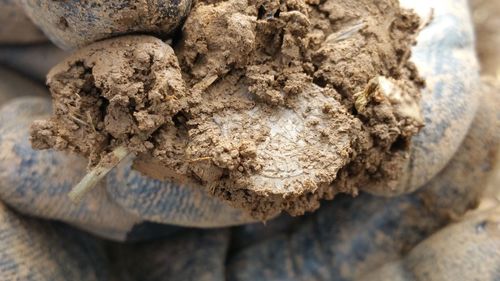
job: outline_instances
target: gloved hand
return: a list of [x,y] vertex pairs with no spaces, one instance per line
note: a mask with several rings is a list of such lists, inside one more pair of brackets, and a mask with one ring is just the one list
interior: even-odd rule
[[[355,199],[345,198],[329,203],[316,214],[295,220],[285,220],[285,226],[278,225],[277,230],[287,229],[288,234],[276,235],[261,245],[249,246],[246,232],[252,232],[251,227],[237,230],[234,245],[239,245],[229,259],[228,278],[239,280],[253,280],[264,274],[271,279],[291,280],[296,279],[328,280],[337,273],[339,277],[350,279],[366,274],[381,263],[363,263],[371,258],[379,262],[402,255],[427,236],[446,223],[448,212],[462,214],[477,198],[475,184],[456,180],[456,175],[469,170],[469,166],[485,159],[475,151],[465,148],[468,153],[458,153],[459,159],[454,159],[438,178],[416,194],[389,199],[381,199],[366,195]],[[126,162],[107,178],[106,182],[78,206],[66,200],[67,191],[81,178],[85,168],[81,160],[57,152],[33,151],[27,139],[29,123],[49,113],[50,105],[47,100],[30,98],[14,100],[0,108],[0,196],[5,203],[22,213],[64,221],[109,238],[124,239],[133,226],[144,221],[199,227],[227,226],[249,222],[250,218],[196,189],[147,179],[130,169]],[[421,74],[427,78],[428,87],[423,96],[426,127],[415,140],[411,162],[400,192],[412,191],[421,186],[441,171],[456,151],[465,136],[476,111],[478,100],[474,87],[477,82],[477,68],[474,57],[472,34],[465,1],[442,1],[438,3],[406,1],[410,5],[416,5],[423,19],[430,16],[430,7],[434,7],[434,18],[428,27],[423,30],[413,56]],[[142,276],[141,280],[175,279],[182,280],[204,278],[217,281],[224,276],[224,254],[228,246],[228,231],[196,231],[167,241],[145,246],[117,248],[117,257],[128,257],[117,261],[117,267],[130,269],[129,276]],[[159,264],[141,263],[140,258],[153,257]],[[82,258],[87,262],[96,260],[91,256]],[[17,216],[5,208],[6,216]],[[16,234],[17,226],[6,228]],[[8,240],[0,240],[1,245],[9,245]],[[175,255],[174,261],[168,254]],[[92,252],[99,257],[99,251]]]
[[0,44],[28,44],[44,42],[48,41],[41,31],[35,26],[25,14],[19,1],[13,0],[0,0]]
[[[355,199],[345,198],[335,200],[304,221],[263,241],[240,249],[228,260],[228,280],[423,280],[470,280],[474,271],[480,280],[494,280],[495,268],[492,264],[480,265],[485,260],[499,260],[500,240],[498,234],[499,219],[498,214],[499,200],[495,200],[496,211],[481,216],[483,221],[477,219],[452,228],[460,230],[444,230],[448,235],[440,234],[424,240],[444,226],[462,216],[467,210],[475,207],[480,200],[488,174],[491,170],[497,154],[500,137],[498,129],[500,119],[497,112],[500,102],[498,88],[484,95],[480,108],[469,133],[457,152],[446,167],[433,179],[415,193],[386,199],[363,195]],[[247,227],[234,236],[239,240],[248,240],[245,234],[249,232],[252,238],[255,230]],[[463,275],[455,278],[458,271]],[[457,270],[462,266],[467,269]]]

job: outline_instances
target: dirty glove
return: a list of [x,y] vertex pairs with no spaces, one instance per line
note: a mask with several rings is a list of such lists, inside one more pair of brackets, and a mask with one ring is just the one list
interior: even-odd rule
[[[203,276],[208,280],[220,280],[227,269],[229,280],[256,280],[264,274],[271,280],[302,280],[308,277],[313,280],[331,280],[334,273],[348,280],[370,274],[372,269],[382,264],[361,264],[369,258],[385,262],[388,258],[376,258],[378,254],[397,259],[428,235],[444,225],[447,218],[435,215],[455,207],[460,215],[474,200],[473,185],[458,188],[459,192],[447,188],[455,184],[450,178],[445,184],[437,180],[428,184],[440,188],[425,188],[426,192],[390,199],[382,199],[367,195],[355,199],[343,198],[330,203],[314,215],[298,220],[305,221],[302,227],[291,227],[287,234],[277,235],[258,246],[244,245],[231,255],[226,269],[223,261],[228,243],[227,232],[199,232],[169,240],[149,248],[143,255],[161,261],[165,255],[178,253],[174,249],[186,249],[194,264],[189,272],[186,267],[167,267],[177,263],[164,258],[165,264],[137,264],[132,270],[131,276],[153,276],[148,280],[157,280],[159,276],[189,276],[188,280]],[[19,99],[4,105],[1,110],[0,135],[0,197],[10,206],[23,213],[64,221],[107,237],[123,239],[133,226],[145,220],[171,224],[203,227],[232,225],[249,221],[248,217],[198,190],[146,179],[130,169],[126,163],[111,174],[101,188],[92,193],[86,201],[76,206],[65,200],[65,195],[84,172],[84,163],[79,159],[58,153],[32,151],[27,140],[29,123],[46,115],[50,108],[49,103],[41,99]],[[434,6],[434,17],[429,26],[423,30],[413,54],[413,59],[429,83],[423,99],[426,126],[416,139],[405,183],[399,192],[411,191],[423,185],[442,170],[456,151],[465,136],[476,111],[478,100],[473,89],[477,79],[477,70],[473,54],[471,29],[464,1],[447,1],[434,4],[418,3],[423,19],[431,15],[425,4]],[[382,235],[380,244],[372,244],[381,225],[390,227],[386,240]],[[116,252],[138,257],[132,253],[144,251],[142,247],[118,248]],[[138,261],[119,259],[118,264],[126,266]],[[234,231],[244,240],[246,229]],[[370,268],[367,272],[352,273],[356,268]],[[424,207],[427,203],[437,207],[427,212]],[[343,251],[342,240],[352,244]],[[202,252],[207,244],[214,247],[211,251]],[[212,265],[209,269],[203,261],[209,258]],[[210,245],[210,234],[218,237]],[[444,197],[455,203],[441,202]],[[374,230],[365,232],[364,228],[370,229],[372,222]],[[185,256],[179,255],[178,261],[182,261]],[[460,166],[463,172],[469,166]],[[333,253],[346,253],[337,257]],[[421,222],[429,218],[429,224]],[[245,241],[234,243],[243,245]],[[358,233],[365,236],[351,235]]]
[[[96,232],[109,232],[108,237],[122,238],[133,226],[145,220],[159,223],[201,227],[228,226],[252,221],[241,211],[233,209],[224,203],[208,196],[197,188],[179,187],[171,183],[147,179],[131,169],[126,163],[117,169],[102,184],[105,188],[99,188],[78,206],[64,199],[70,189],[82,176],[85,169],[81,159],[52,151],[33,151],[28,141],[28,128],[33,120],[43,118],[50,110],[50,103],[42,99],[25,100],[17,100],[2,108],[1,136],[2,155],[0,181],[1,186],[0,195],[5,202],[23,213],[62,220]],[[423,108],[426,126],[415,139],[410,161],[399,188],[395,189],[393,195],[412,191],[421,186],[440,171],[453,155],[466,133],[477,107],[477,98],[473,90],[477,82],[477,67],[473,50],[472,30],[465,2],[443,2],[438,5],[428,2],[416,3],[408,1],[419,13],[424,22],[430,19],[430,25],[422,30],[413,53],[413,60],[417,65],[421,74],[427,79],[427,87],[423,95]],[[453,121],[460,115],[460,122]]]
[[[498,214],[499,198],[484,198],[494,201],[494,210],[478,218],[452,227],[426,240],[431,235],[454,220],[458,220],[467,210],[476,207],[483,193],[488,174],[492,171],[500,140],[498,129],[500,119],[497,112],[500,101],[497,89],[488,92],[482,100],[480,108],[469,133],[457,152],[446,167],[433,179],[415,193],[384,199],[364,194],[357,198],[339,198],[323,207],[311,217],[279,227],[280,231],[270,237],[256,238],[262,231],[262,226],[243,226],[233,235],[242,248],[229,258],[227,267],[229,280],[433,280],[469,280],[477,274],[477,280],[496,280],[494,261],[499,259],[500,240],[498,234],[499,219]],[[247,245],[246,239],[260,242]]]

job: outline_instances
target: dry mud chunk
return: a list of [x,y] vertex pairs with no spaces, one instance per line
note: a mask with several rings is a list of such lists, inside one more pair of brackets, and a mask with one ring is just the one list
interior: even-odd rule
[[244,12],[247,7],[247,1],[236,1],[232,0],[219,3],[215,5],[203,4],[197,5],[195,9],[189,15],[183,28],[183,39],[180,43],[181,47],[178,53],[181,64],[185,69],[190,69],[185,74],[196,79],[201,79],[206,76],[224,74],[234,67],[244,67],[248,61],[248,56],[254,47],[255,36],[254,32],[255,26],[255,19]]
[[[265,103],[256,103],[244,88],[232,93],[225,93],[225,105],[219,110],[217,106],[210,106],[216,110],[209,112],[202,112],[190,121],[190,142],[186,151],[190,159],[202,159],[191,163],[191,168],[203,183],[209,186],[213,193],[229,201],[238,202],[242,207],[252,210],[254,216],[261,217],[284,209],[294,214],[300,214],[306,210],[314,210],[317,206],[319,197],[333,197],[333,191],[327,187],[335,178],[337,173],[348,161],[352,152],[352,147],[361,128],[361,122],[351,116],[335,97],[335,90],[321,88],[311,83],[301,94],[288,99],[285,106],[277,108]],[[208,92],[211,97],[203,104],[218,103],[223,99],[215,94]],[[213,163],[212,172],[206,174],[207,167],[206,162]],[[234,107],[229,104],[239,104],[244,106]],[[220,175],[215,180],[213,175]]]
[[50,71],[47,82],[53,97],[54,116],[48,120],[34,122],[32,129],[32,142],[34,147],[40,149],[53,148],[72,151],[90,158],[92,164],[96,163],[102,155],[117,145],[125,145],[132,151],[144,151],[151,148],[150,135],[161,126],[172,123],[171,117],[187,105],[185,88],[177,61],[172,49],[160,40],[149,36],[128,36],[96,43],[78,51]]
[[[300,0],[216,1],[196,2],[183,28],[183,36],[174,44],[182,71],[178,68],[176,58],[169,47],[149,37],[134,37],[107,41],[85,49],[52,71],[49,77],[49,85],[54,95],[57,119],[34,124],[34,145],[39,148],[53,147],[75,151],[91,158],[93,163],[105,152],[124,142],[132,151],[139,152],[134,168],[152,177],[205,187],[213,194],[251,212],[254,217],[265,219],[283,210],[296,215],[316,209],[321,198],[329,199],[339,192],[354,194],[360,189],[384,192],[394,187],[407,159],[411,137],[417,133],[422,124],[419,105],[421,81],[409,57],[419,25],[418,16],[401,9],[396,0],[326,0],[321,2]],[[186,92],[182,78],[189,88]]]
[[317,208],[321,198],[331,198],[338,192],[357,193],[359,188],[381,192],[393,189],[407,160],[411,137],[417,133],[422,124],[419,102],[422,82],[409,58],[419,25],[418,16],[401,9],[396,0],[373,1],[366,0],[348,1],[327,0],[320,3],[297,0],[279,1],[272,0],[250,1],[199,1],[194,7],[183,28],[185,37],[176,50],[188,85],[198,85],[208,80],[207,89],[200,95],[203,102],[185,111],[185,137],[174,136],[171,142],[160,141],[155,147],[153,158],[166,166],[167,175],[181,174],[191,181],[208,187],[211,193],[249,211],[256,217],[264,219],[282,210],[297,214]]

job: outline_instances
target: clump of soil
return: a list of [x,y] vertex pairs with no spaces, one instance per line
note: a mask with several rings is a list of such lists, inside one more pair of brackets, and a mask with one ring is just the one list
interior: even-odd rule
[[[80,51],[50,73],[48,82],[54,97],[56,112],[51,120],[34,123],[33,140],[35,148],[54,148],[75,151],[89,157],[92,164],[119,143],[138,153],[135,168],[152,177],[172,180],[184,184],[196,184],[237,207],[246,209],[256,218],[265,219],[283,210],[295,215],[316,209],[321,199],[331,199],[339,191],[356,195],[359,189],[391,190],[407,160],[410,141],[422,125],[419,103],[423,83],[409,57],[419,26],[419,18],[411,12],[401,9],[397,1],[345,0],[226,0],[199,0],[183,26],[183,37],[174,44],[175,54],[163,43],[137,44],[135,40],[147,37],[131,37],[125,45],[119,39],[98,43]],[[96,126],[83,126],[74,117]],[[114,42],[114,49],[106,45]],[[88,110],[91,118],[85,119]]]
[[171,117],[188,104],[187,92],[175,54],[171,47],[156,38],[147,36],[129,36],[96,43],[80,50],[49,71],[47,83],[53,98],[54,116],[48,120],[36,121],[32,126],[32,144],[34,148],[41,149],[52,148],[74,152],[81,154],[90,159],[91,166],[96,164],[102,156],[118,145],[126,145],[131,151],[142,152],[152,149],[153,145],[150,141],[150,135],[161,126],[173,124]]

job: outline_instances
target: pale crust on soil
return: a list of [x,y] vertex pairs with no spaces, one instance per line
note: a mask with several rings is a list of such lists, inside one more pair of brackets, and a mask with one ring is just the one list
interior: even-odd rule
[[[411,138],[422,125],[419,103],[422,82],[409,58],[419,26],[419,19],[414,13],[400,9],[397,1],[344,0],[308,1],[300,0],[212,1],[197,1],[183,28],[183,37],[173,43],[175,55],[169,46],[151,37],[128,37],[101,42],[81,50],[50,72],[48,80],[55,102],[55,118],[35,123],[32,136],[35,147],[75,151],[89,157],[93,165],[116,145],[124,144],[138,154],[134,167],[153,178],[168,179],[184,184],[194,184],[207,189],[214,195],[250,212],[256,218],[265,219],[283,210],[296,216],[318,208],[320,199],[331,199],[336,193],[343,192],[356,195],[359,189],[383,186],[389,190],[394,187],[408,154]],[[68,116],[73,109],[84,119],[89,109],[95,128],[87,128]],[[87,73],[92,75],[94,92],[84,92]],[[86,98],[79,100],[75,94],[83,91]],[[136,70],[146,75],[133,75]]]

